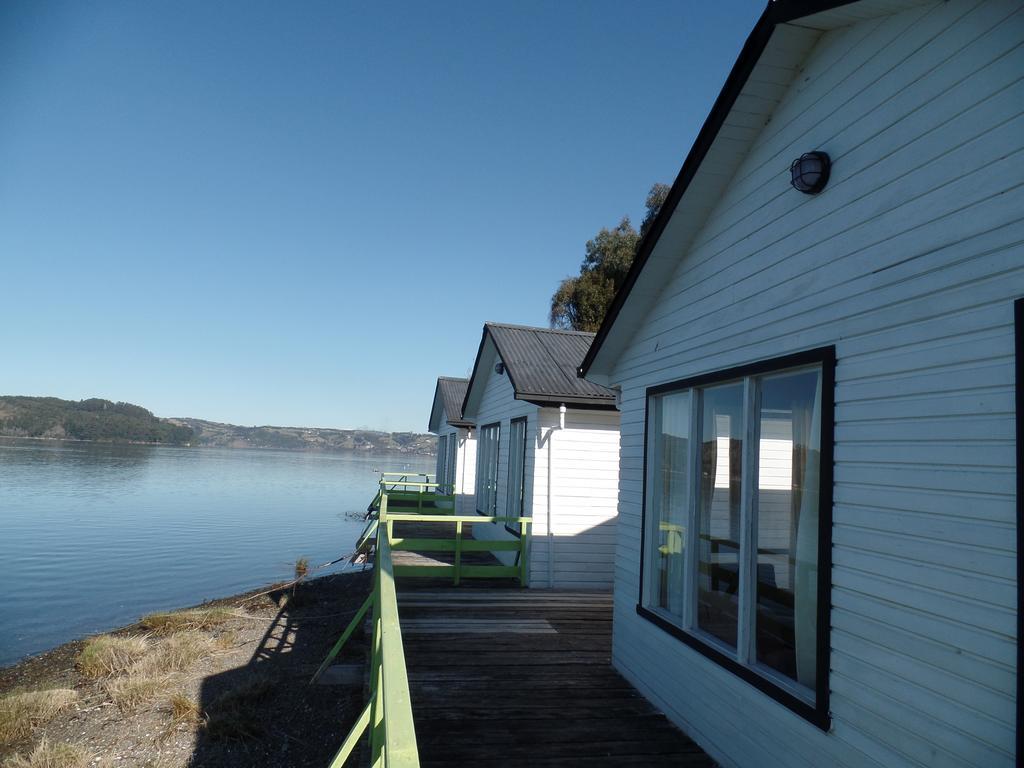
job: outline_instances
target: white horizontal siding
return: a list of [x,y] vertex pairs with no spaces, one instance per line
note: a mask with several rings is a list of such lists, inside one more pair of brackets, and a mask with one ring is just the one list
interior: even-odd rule
[[457,441],[454,492],[456,496],[456,513],[462,515],[475,513],[475,487],[476,445],[475,432],[462,428],[453,427],[446,422],[447,415],[442,413],[442,426],[439,431],[439,436],[453,436]]
[[[527,402],[515,400],[513,388],[507,376],[488,371],[476,417],[479,426],[500,422],[498,470],[497,516],[507,515],[509,437],[511,419],[527,418],[524,493],[524,515],[532,518],[530,553],[530,586],[587,589],[612,589],[615,546],[614,519],[617,513],[618,478],[618,412],[568,409],[565,430],[557,430],[554,438],[554,471],[552,475],[552,524],[549,538],[547,508],[551,426],[558,426],[558,409],[540,408]],[[512,540],[516,537],[499,524],[475,524],[474,537],[483,539]],[[514,553],[500,552],[494,554],[506,564],[514,563]]]
[[[1024,9],[1019,2],[951,0],[825,33],[611,373],[622,390],[620,508],[616,567],[615,664],[725,765],[1005,766],[1013,764],[1016,655],[1015,465],[1012,300],[1024,294]],[[830,733],[825,734],[637,616],[645,390],[649,386],[827,344],[837,349]],[[829,152],[834,162],[832,180],[823,195],[808,198],[789,189],[786,169],[793,158],[813,148]]]
[[[534,471],[535,496],[533,501],[534,531],[531,553],[531,584],[566,588],[611,590],[614,578],[615,537],[615,519],[617,515],[618,480],[619,416],[618,411],[599,411],[567,408],[564,428],[559,428],[560,418],[557,408],[544,408],[539,411],[538,458]],[[551,480],[551,528],[548,536],[547,511],[549,472]]]
[[[505,516],[507,511],[508,466],[510,427],[511,419],[527,417],[524,493],[524,516],[531,516],[533,490],[532,469],[535,459],[536,443],[535,438],[538,407],[532,404],[515,399],[515,393],[507,374],[496,374],[492,369],[488,369],[475,419],[478,428],[495,423],[499,424],[498,482],[496,516]],[[473,525],[474,538],[489,540],[512,540],[516,537],[506,530],[504,524],[480,524]],[[513,552],[495,552],[495,556],[509,566],[516,560]]]

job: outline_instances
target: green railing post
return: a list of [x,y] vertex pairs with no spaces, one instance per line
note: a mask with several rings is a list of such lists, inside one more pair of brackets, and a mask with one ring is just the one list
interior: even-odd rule
[[398,610],[391,551],[391,543],[394,520],[388,516],[388,489],[382,477],[379,510],[376,526],[377,539],[372,592],[314,677],[318,676],[349,637],[372,602],[373,635],[371,647],[370,694],[369,701],[330,764],[330,768],[341,768],[350,756],[363,733],[368,731],[368,742],[371,765],[386,768],[418,768],[419,762]]
[[[384,705],[381,679],[384,661],[382,651],[380,628],[383,607],[379,598],[374,603],[370,681],[371,697],[373,707],[369,727],[371,764],[376,762],[380,754],[382,731],[384,720]],[[379,527],[374,578],[374,592],[380,597],[380,564],[382,536],[386,534]]]
[[389,540],[386,536],[378,545],[381,613],[380,635],[381,639],[381,655],[385,662],[382,666],[378,695],[385,701],[383,710],[385,727],[383,735],[384,763],[390,768],[418,768],[419,762],[403,643],[398,613],[397,600]]

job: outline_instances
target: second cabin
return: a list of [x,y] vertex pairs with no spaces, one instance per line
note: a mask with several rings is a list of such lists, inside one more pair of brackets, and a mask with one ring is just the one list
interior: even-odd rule
[[[613,584],[618,485],[619,419],[614,390],[577,378],[576,371],[592,342],[594,334],[492,323],[486,323],[460,417],[476,425],[475,511],[483,516],[532,517],[529,547],[529,586],[608,590]],[[518,527],[492,523],[473,525],[474,538],[506,540],[521,536]],[[515,553],[498,551],[496,556],[511,565]]]
[[475,445],[474,424],[462,417],[462,407],[468,384],[467,378],[438,377],[429,422],[429,431],[438,435],[436,478],[442,492],[455,495],[455,512],[459,515],[472,515],[475,510],[473,502],[476,454]]

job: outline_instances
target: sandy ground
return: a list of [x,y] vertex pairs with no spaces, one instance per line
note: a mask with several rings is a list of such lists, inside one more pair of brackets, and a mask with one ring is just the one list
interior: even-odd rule
[[[82,746],[89,754],[87,766],[148,766],[152,768],[286,766],[327,766],[362,707],[365,687],[358,675],[347,683],[308,685],[310,677],[370,590],[369,572],[330,576],[304,582],[296,590],[282,589],[261,595],[251,593],[203,605],[229,608],[231,618],[204,630],[212,650],[180,672],[174,673],[139,705],[127,706],[115,704],[104,679],[88,679],[77,667],[84,641],[73,642],[0,671],[0,696],[21,690],[72,688],[79,694],[74,705],[14,744],[0,745],[0,766],[18,755],[25,755],[43,739]],[[356,632],[338,662],[365,666],[367,643],[363,632]],[[173,717],[174,695],[193,704],[194,717]],[[111,634],[144,634],[146,630],[137,624]]]

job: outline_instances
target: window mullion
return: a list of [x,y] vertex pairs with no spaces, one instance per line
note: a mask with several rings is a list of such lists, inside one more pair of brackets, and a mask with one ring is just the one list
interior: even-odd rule
[[698,559],[697,513],[700,482],[701,414],[699,389],[692,389],[690,395],[690,438],[688,442],[688,461],[690,482],[688,490],[683,569],[683,628],[692,629],[696,622],[697,577]]
[[756,533],[759,439],[759,420],[757,416],[759,408],[759,388],[756,379],[749,377],[744,380],[744,443],[742,456],[739,576],[739,607],[737,645],[737,657],[739,662],[745,664],[752,663],[755,657],[754,647],[756,600],[756,572],[757,566]]

